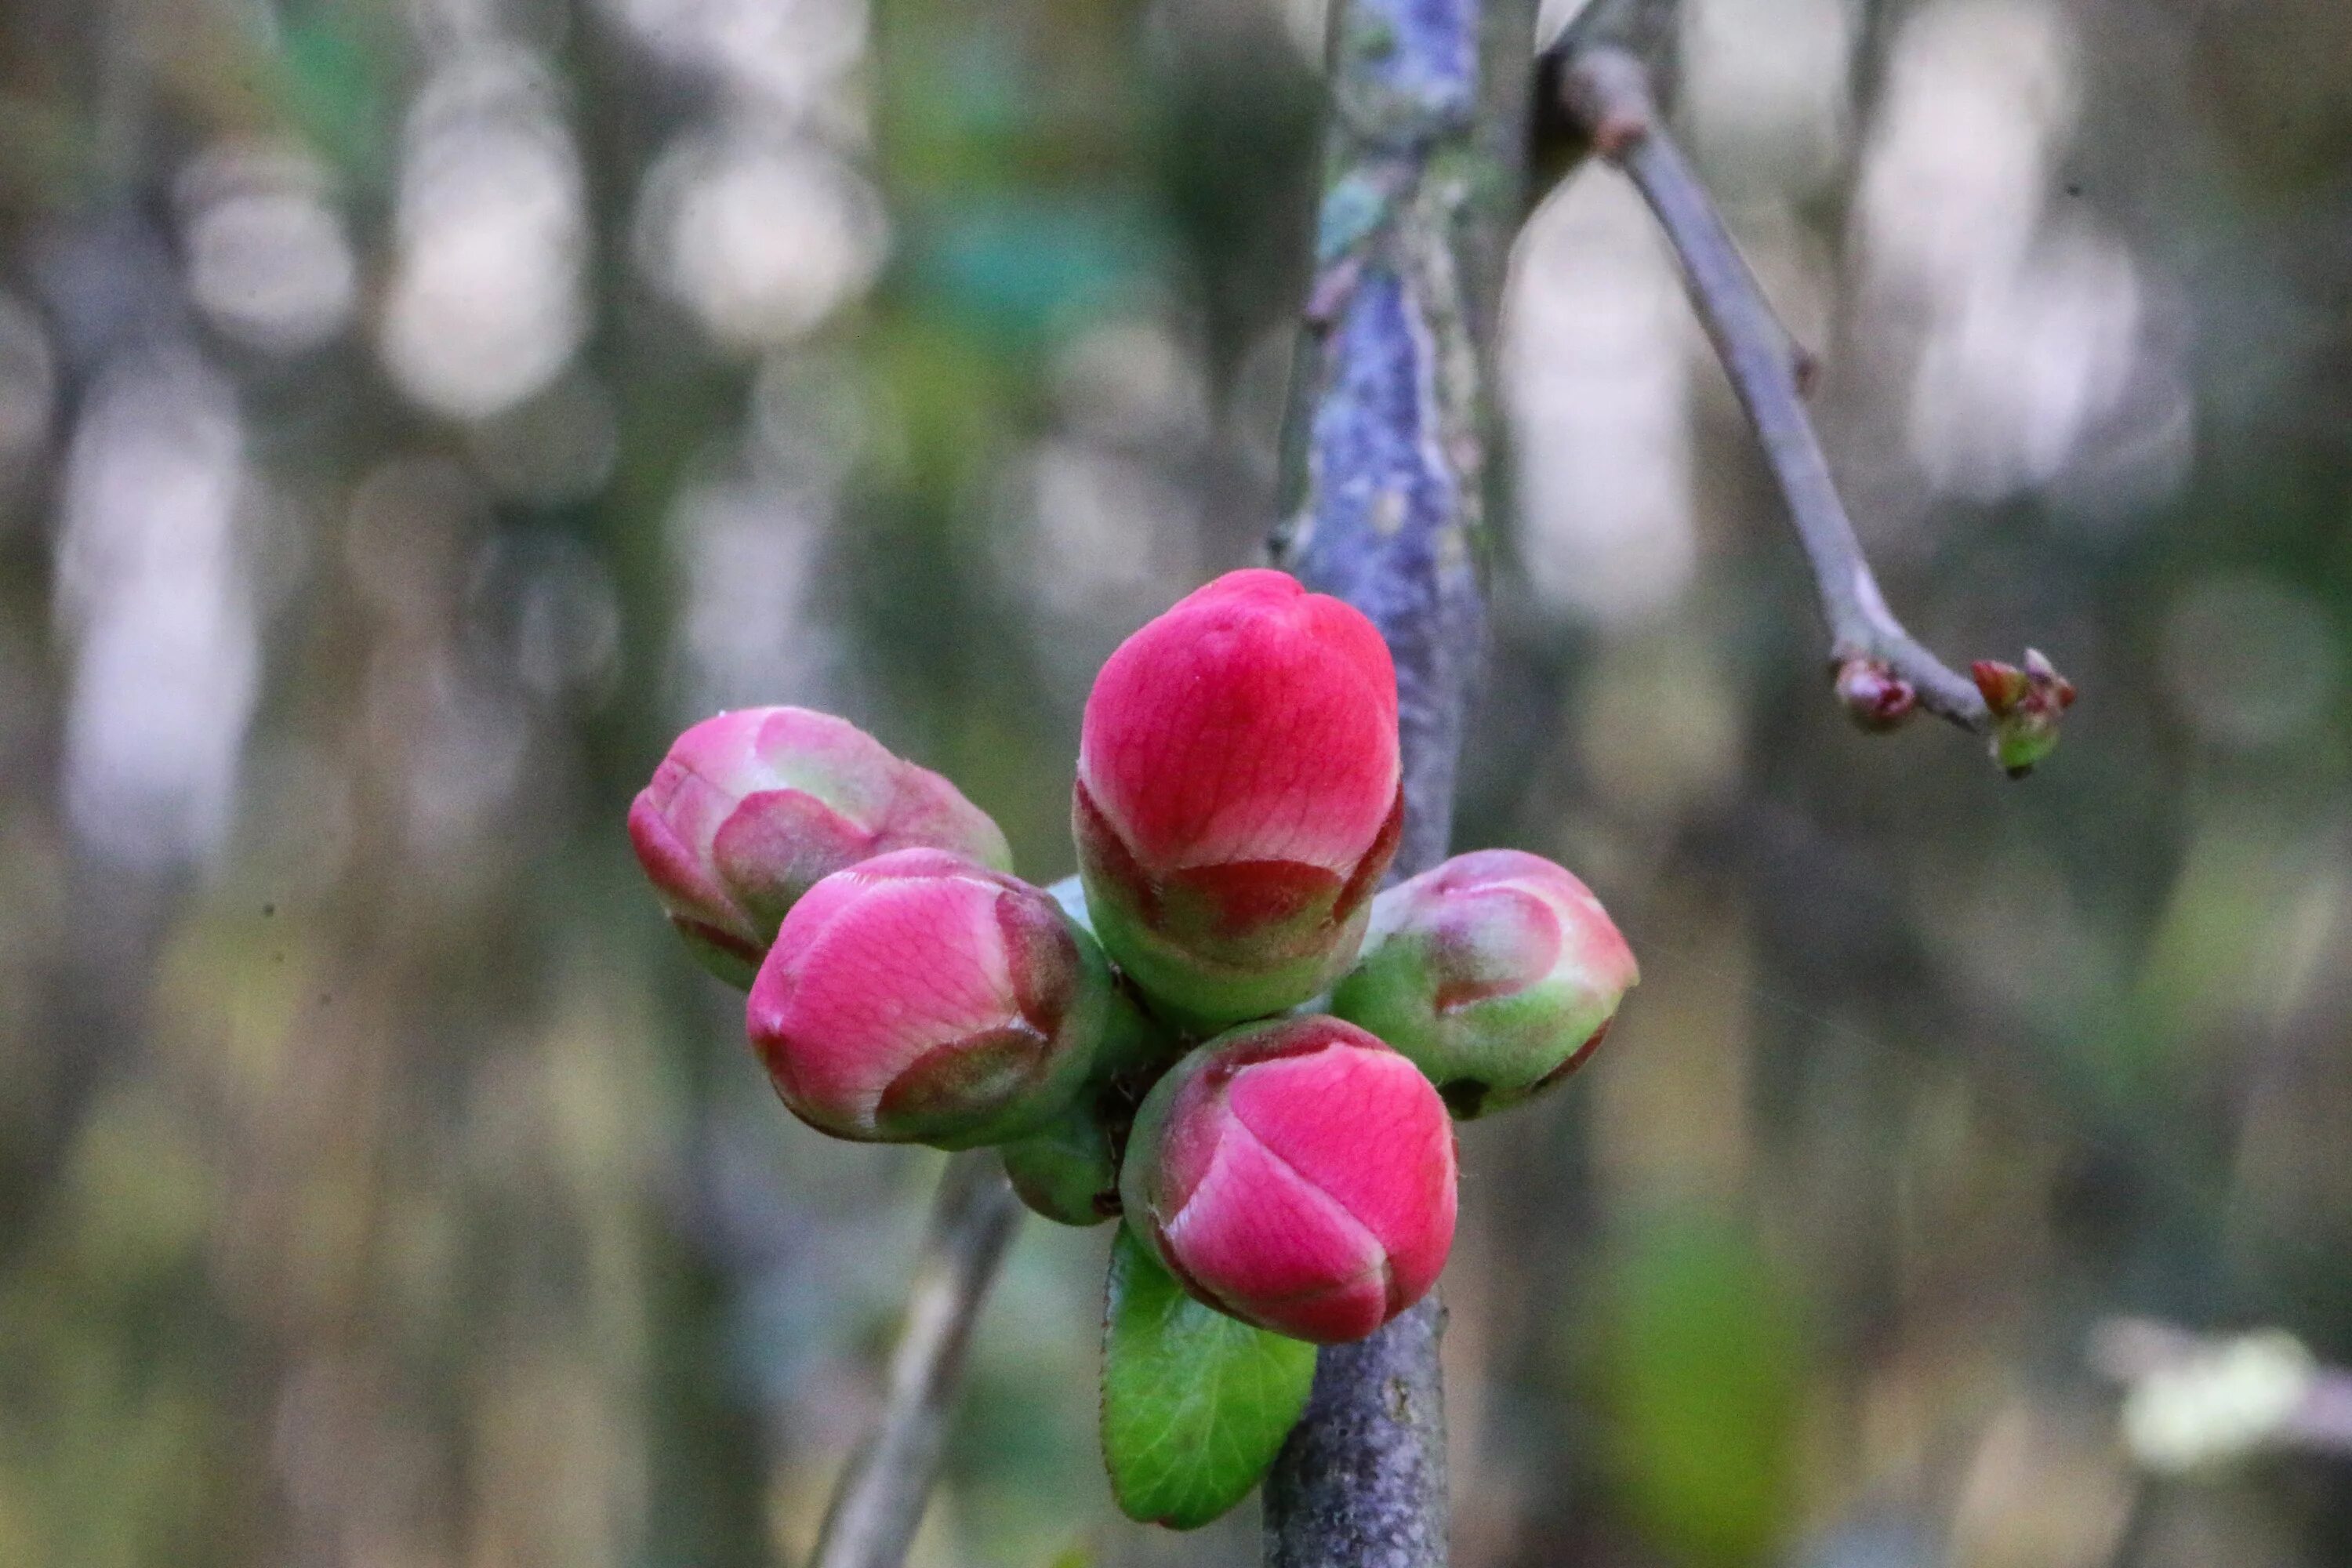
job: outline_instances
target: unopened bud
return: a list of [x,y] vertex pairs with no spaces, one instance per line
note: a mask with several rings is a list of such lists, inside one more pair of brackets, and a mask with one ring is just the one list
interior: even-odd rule
[[1075,1226],[1088,1226],[1119,1215],[1118,1168],[1112,1127],[1088,1096],[1041,1131],[1003,1146],[1003,1166],[1018,1196],[1033,1211],[1054,1222]]
[[2022,668],[1999,661],[1978,660],[1970,671],[1992,717],[1990,748],[1997,763],[2012,777],[2023,777],[2058,745],[2060,718],[2075,700],[2076,689],[2039,650],[2028,649]]
[[1363,954],[1332,993],[1331,1012],[1378,1035],[1423,1069],[1457,1118],[1466,1119],[1514,1105],[1570,1075],[1599,1044],[1627,990],[1638,982],[1638,967],[1625,940],[1593,894],[1573,874],[1538,855],[1496,848],[1460,856],[1378,895]]
[[1138,1112],[1121,1174],[1126,1222],[1195,1299],[1248,1322],[1300,1339],[1331,1343],[1363,1338],[1418,1300],[1432,1287],[1449,1252],[1456,1217],[1455,1150],[1452,1125],[1433,1089],[1412,1064],[1364,1030],[1330,1016],[1304,1016],[1246,1026],[1220,1037],[1183,1058],[1153,1089]]
[[817,1130],[845,1139],[962,1148],[1021,1138],[1042,1130],[1074,1102],[1115,1033],[1121,1001],[1102,952],[1044,891],[956,855],[918,848],[878,858],[824,879],[788,914],[749,995],[747,1029],[788,1109]]
[[1273,570],[1234,572],[1193,593],[1132,636],[1106,663],[1086,704],[1073,815],[1080,870],[1095,930],[1127,975],[1166,1013],[1210,1027],[1291,1007],[1327,987],[1354,957],[1372,892],[1393,851],[1402,821],[1396,689],[1391,657],[1376,627],[1358,611]]
[[999,870],[1010,869],[1010,852],[997,826],[942,776],[901,760],[845,719],[800,708],[776,707],[730,711],[697,724],[681,734],[630,810],[627,826],[637,856],[666,911],[698,959],[721,978],[748,988],[781,922],[796,900],[823,877],[873,857],[908,847],[949,849]]

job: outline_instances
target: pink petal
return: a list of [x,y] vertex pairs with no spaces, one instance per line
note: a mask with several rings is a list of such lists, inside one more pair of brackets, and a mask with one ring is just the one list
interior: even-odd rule
[[769,789],[749,794],[716,833],[711,845],[713,864],[753,911],[773,921],[818,880],[870,857],[876,847],[873,835],[814,795],[793,789]]
[[1434,911],[1430,926],[1438,986],[1433,1002],[1441,1013],[1496,996],[1512,994],[1545,979],[1560,963],[1565,943],[1560,917],[1553,904],[1519,886],[1503,884],[1465,890],[1444,900]]
[[[1400,1306],[1420,1296],[1440,1271],[1450,1247],[1455,1215],[1455,1163],[1452,1124],[1439,1096],[1412,1063],[1364,1035],[1364,1044],[1337,1043],[1316,1054],[1254,1065],[1236,1075],[1229,1092],[1230,1113],[1290,1168],[1351,1215],[1382,1247],[1396,1276]],[[1362,1033],[1335,1022],[1333,1028]]]
[[1378,835],[1394,801],[1398,776],[1394,674],[1388,650],[1369,621],[1338,600],[1309,594],[1280,572],[1231,573],[1195,593],[1129,638],[1105,665],[1087,703],[1082,736],[1080,774],[1107,819],[1139,861],[1154,872],[1239,860],[1297,861],[1349,877]]
[[749,917],[708,872],[708,838],[699,848],[681,834],[678,824],[681,816],[691,826],[693,816],[665,809],[683,791],[705,791],[707,787],[665,763],[650,785],[633,801],[626,824],[635,855],[663,903],[673,915],[735,933],[739,941],[751,933]]
[[1265,1326],[1321,1342],[1358,1339],[1376,1330],[1386,1315],[1388,1281],[1382,1249],[1376,1237],[1236,1122],[1228,1121],[1214,1160],[1187,1205],[1163,1226],[1166,1248],[1195,1283],[1238,1315]]
[[747,1026],[788,1100],[824,1125],[871,1131],[876,1109],[888,1086],[931,1048],[1003,1028],[1016,1021],[1013,992],[995,909],[1002,889],[982,875],[908,876],[898,862],[931,860],[933,851],[909,851],[827,877],[787,917],[749,998]]

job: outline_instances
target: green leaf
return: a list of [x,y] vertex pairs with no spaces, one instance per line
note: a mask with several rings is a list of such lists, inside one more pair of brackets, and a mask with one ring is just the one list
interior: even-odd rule
[[1305,1406],[1317,1361],[1315,1346],[1247,1325],[1192,1300],[1123,1224],[1114,1242],[1108,1282],[1101,1425],[1104,1451],[1115,1497],[1129,1517],[1177,1529],[1196,1529],[1226,1512],[1257,1483]]

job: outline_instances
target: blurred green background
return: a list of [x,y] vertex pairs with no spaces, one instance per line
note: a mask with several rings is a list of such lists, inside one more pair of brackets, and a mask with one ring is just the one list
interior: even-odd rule
[[[505,1568],[797,1563],[868,1410],[937,1156],[825,1142],[782,1114],[741,1047],[739,1001],[690,966],[637,881],[621,818],[670,734],[719,707],[789,700],[843,710],[995,812],[1034,880],[1070,870],[1065,816],[1080,702],[1117,639],[1262,539],[1314,189],[1320,16],[1304,0],[15,0],[0,9],[0,1564]],[[2137,1464],[2087,1346],[2115,1315],[2294,1333],[2322,1360],[2352,1361],[2352,19],[2340,0],[1688,0],[1680,123],[1770,291],[1826,366],[1815,410],[1898,610],[1956,659],[2044,647],[2085,691],[2055,762],[2016,786],[1948,730],[1858,736],[1827,700],[1809,587],[1741,423],[1637,203],[1606,170],[1554,192],[1520,240],[1499,357],[1519,467],[1460,837],[1554,854],[1596,886],[1631,934],[1645,974],[1606,1051],[1562,1093],[1465,1131],[1465,1224],[1447,1282],[1458,1563],[1648,1568],[2318,1568],[2352,1562],[2352,1460],[2279,1453],[2170,1477]],[[1248,1563],[1255,1508],[1183,1539],[1118,1521],[1092,1450],[1097,1297],[1107,1235],[1028,1226],[990,1310],[921,1564]]]

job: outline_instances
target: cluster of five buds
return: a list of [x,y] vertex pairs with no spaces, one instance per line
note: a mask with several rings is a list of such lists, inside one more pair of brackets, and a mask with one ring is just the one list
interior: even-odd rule
[[1072,812],[1079,877],[1049,891],[1011,876],[1003,836],[945,779],[901,761],[843,721],[789,708],[723,715],[686,731],[631,812],[631,837],[671,920],[709,968],[749,990],[747,1031],[786,1106],[813,1128],[845,1139],[997,1147],[1023,1200],[1050,1218],[1083,1225],[1117,1215],[1198,1300],[1255,1325],[1321,1343],[1361,1338],[1426,1293],[1444,1264],[1456,1219],[1454,1121],[1514,1105],[1572,1071],[1598,1042],[1637,971],[1629,949],[1592,894],[1558,865],[1511,850],[1467,854],[1375,896],[1402,822],[1395,677],[1386,645],[1360,614],[1274,571],[1241,571],[1210,584],[1138,632],[1105,665],[1087,705]]

